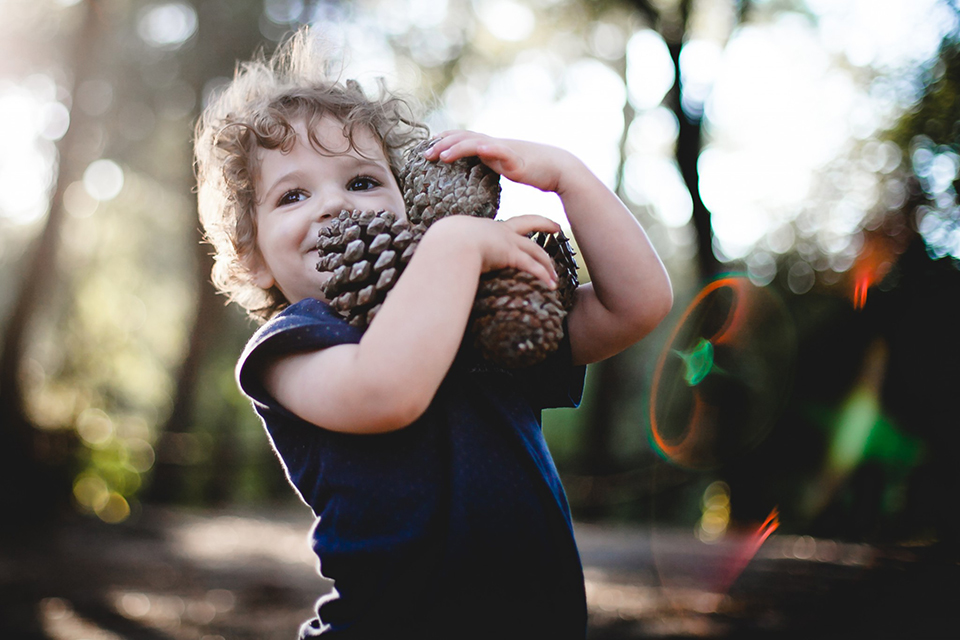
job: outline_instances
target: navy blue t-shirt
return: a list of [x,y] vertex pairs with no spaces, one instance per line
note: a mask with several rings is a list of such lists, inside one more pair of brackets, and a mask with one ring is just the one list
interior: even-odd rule
[[262,363],[287,354],[360,341],[361,334],[322,302],[309,298],[285,309],[253,335],[238,364],[238,380],[262,419],[293,486],[318,517],[312,535],[322,574],[334,580],[337,597],[318,601],[318,618],[303,625],[300,637],[349,638],[584,638],[586,611],[582,570],[574,539],[568,505],[553,462],[541,433],[541,408],[578,406],[582,392],[585,368],[572,366],[568,339],[543,363],[513,372],[485,365],[466,349],[461,352],[424,415],[408,427],[384,434],[362,435],[333,432],[307,423],[282,407],[262,386]]

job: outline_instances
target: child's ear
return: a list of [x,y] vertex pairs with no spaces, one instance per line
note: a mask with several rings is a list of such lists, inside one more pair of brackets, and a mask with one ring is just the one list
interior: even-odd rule
[[275,284],[275,280],[270,269],[265,263],[259,251],[255,250],[240,257],[240,261],[249,273],[251,281],[258,287],[264,290],[270,290]]

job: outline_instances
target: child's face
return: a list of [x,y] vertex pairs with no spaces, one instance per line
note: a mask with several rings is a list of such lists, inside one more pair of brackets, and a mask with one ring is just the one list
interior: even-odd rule
[[354,139],[359,152],[350,146],[341,122],[331,117],[323,117],[316,129],[316,136],[323,148],[335,153],[319,152],[310,145],[304,122],[295,123],[296,143],[289,152],[261,149],[259,153],[260,173],[256,186],[257,203],[256,207],[258,259],[251,260],[250,268],[256,284],[264,290],[276,285],[291,304],[308,297],[324,299],[320,287],[332,274],[317,271],[318,256],[316,247],[319,230],[336,218],[342,210],[388,210],[405,219],[403,198],[381,146],[370,130],[355,130]]

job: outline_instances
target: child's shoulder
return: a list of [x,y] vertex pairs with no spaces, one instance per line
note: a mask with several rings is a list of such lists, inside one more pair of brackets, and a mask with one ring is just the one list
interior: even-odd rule
[[330,305],[320,300],[312,298],[306,298],[284,308],[258,328],[251,338],[251,342],[259,342],[278,334],[306,327],[317,326],[323,326],[332,328],[342,326],[349,326]]
[[327,303],[313,298],[306,298],[285,308],[257,329],[248,341],[241,355],[238,366],[242,367],[252,356],[277,355],[299,351],[324,348],[338,344],[359,342],[362,331],[350,325]]

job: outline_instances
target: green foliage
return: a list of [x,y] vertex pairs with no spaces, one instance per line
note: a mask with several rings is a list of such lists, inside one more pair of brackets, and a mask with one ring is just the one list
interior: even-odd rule
[[928,73],[932,79],[918,105],[901,119],[891,133],[891,139],[903,149],[908,151],[915,136],[924,135],[930,138],[935,145],[950,145],[960,149],[960,42],[945,41],[936,64]]

